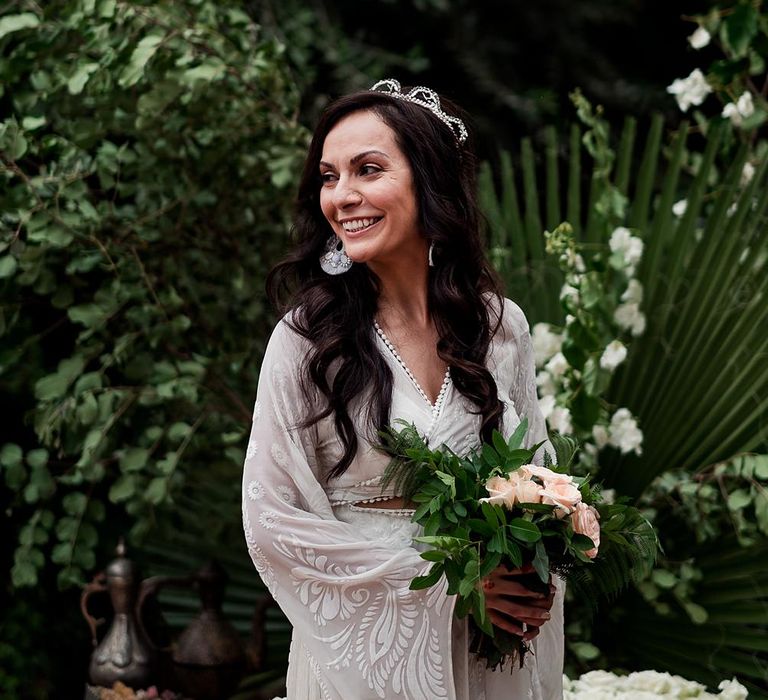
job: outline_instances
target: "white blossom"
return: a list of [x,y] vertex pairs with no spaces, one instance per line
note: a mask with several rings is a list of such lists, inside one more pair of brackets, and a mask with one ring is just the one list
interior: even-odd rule
[[576,272],[581,273],[586,272],[586,266],[582,256],[570,247],[565,254],[561,258],[568,266],[576,270]]
[[534,352],[535,363],[537,367],[541,367],[554,355],[559,352],[563,341],[562,335],[552,331],[550,325],[546,323],[538,323],[534,325],[531,333]]
[[604,489],[601,491],[601,495],[603,502],[609,505],[615,503],[615,499],[616,493],[615,489]]
[[551,429],[563,434],[570,434],[572,431],[572,420],[570,411],[566,408],[561,406],[555,406],[551,412],[549,417],[547,420]]
[[600,364],[601,368],[612,371],[626,359],[627,353],[627,348],[618,340],[612,340],[607,346],[603,352],[600,359]]
[[539,396],[555,395],[557,392],[557,387],[551,374],[546,371],[539,371],[536,376],[536,381]]
[[561,287],[560,298],[561,300],[565,299],[569,301],[574,305],[578,305],[580,300],[579,290],[573,286],[569,284],[564,284],[562,288]]
[[545,420],[548,419],[555,407],[555,399],[554,395],[545,395],[538,400],[539,408]]
[[641,283],[635,279],[630,279],[626,290],[621,294],[621,301],[626,302],[635,303],[639,305],[642,301],[643,297],[643,288]]
[[673,204],[672,209],[674,215],[678,217],[682,217],[685,213],[687,209],[687,199],[682,199],[684,200],[680,200]]
[[630,302],[619,305],[614,312],[614,319],[621,328],[631,331],[632,335],[636,337],[642,335],[646,326],[646,319],[644,314],[640,311],[639,304],[635,302]]
[[735,103],[730,103],[726,104],[722,111],[722,116],[729,118],[734,126],[740,126],[743,119],[751,116],[754,112],[754,104],[751,92],[745,91],[738,99]]
[[744,165],[742,171],[740,180],[740,184],[743,186],[747,186],[754,176],[755,172],[755,167],[751,162],[747,161]]
[[637,422],[628,409],[624,408],[620,408],[612,416],[609,431],[609,443],[618,448],[624,454],[634,451],[638,455],[642,455],[642,450],[643,432],[638,428]]
[[557,352],[547,363],[545,367],[546,371],[550,373],[552,377],[556,379],[561,377],[569,367],[569,364],[562,352]]
[[642,256],[644,245],[642,240],[638,237],[631,234],[630,230],[624,227],[617,227],[613,232],[609,240],[609,246],[612,252],[619,255],[624,259],[626,266],[628,275],[633,275],[636,267]]
[[596,445],[598,449],[601,449],[607,445],[609,440],[609,434],[606,426],[599,424],[595,424],[592,429],[592,434]]
[[667,87],[667,92],[674,96],[681,111],[686,112],[691,105],[697,106],[701,104],[712,89],[701,70],[697,68],[692,71],[689,76],[683,79],[676,79],[672,84]]
[[689,43],[693,49],[699,50],[707,46],[711,40],[711,35],[704,27],[700,26],[687,38]]

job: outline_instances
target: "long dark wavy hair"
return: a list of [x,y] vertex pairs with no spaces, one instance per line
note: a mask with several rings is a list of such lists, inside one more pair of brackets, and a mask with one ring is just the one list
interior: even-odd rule
[[[477,407],[477,413],[482,416],[480,438],[487,441],[498,427],[503,411],[494,379],[485,364],[492,336],[498,331],[502,301],[500,285],[485,257],[480,232],[480,217],[476,197],[476,158],[468,145],[458,146],[451,130],[426,108],[378,92],[364,91],[338,98],[324,110],[315,129],[300,181],[293,232],[296,243],[294,250],[271,270],[266,283],[270,301],[283,312],[291,311],[291,327],[312,344],[302,366],[302,387],[307,399],[318,390],[325,400],[301,425],[306,428],[331,415],[345,452],[326,477],[338,477],[346,471],[358,450],[358,439],[350,413],[350,403],[356,400],[366,405],[365,423],[369,440],[389,424],[393,381],[391,370],[375,344],[374,320],[378,302],[378,279],[365,264],[353,264],[349,271],[332,277],[321,270],[318,262],[332,231],[320,208],[321,183],[319,165],[326,136],[343,117],[357,111],[372,111],[392,129],[397,144],[410,163],[416,195],[420,233],[433,245],[434,267],[429,267],[428,308],[439,336],[436,353],[449,366],[453,385]],[[442,106],[447,113],[466,117],[452,102],[443,99]]]

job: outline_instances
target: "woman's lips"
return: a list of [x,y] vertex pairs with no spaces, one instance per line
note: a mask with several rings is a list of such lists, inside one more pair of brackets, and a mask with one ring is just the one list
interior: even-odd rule
[[371,230],[383,220],[383,217],[382,217],[372,224],[365,228],[352,231],[344,231],[346,237],[353,238],[361,236],[367,233]]

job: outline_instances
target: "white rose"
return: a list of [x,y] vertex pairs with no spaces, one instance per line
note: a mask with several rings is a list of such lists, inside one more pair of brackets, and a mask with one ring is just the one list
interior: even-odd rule
[[535,363],[537,367],[543,366],[549,358],[559,352],[563,339],[561,335],[552,331],[550,325],[546,323],[538,323],[534,325],[531,333],[534,352]]
[[612,371],[626,359],[627,353],[627,348],[618,340],[613,340],[608,345],[603,352],[600,359],[600,364],[601,368]]
[[687,200],[683,199],[676,202],[672,207],[673,214],[678,217],[682,217],[685,213],[687,209]]
[[688,41],[693,49],[699,50],[707,46],[711,40],[711,35],[704,27],[700,26],[688,37]]
[[717,697],[721,700],[746,700],[748,693],[747,689],[734,678],[731,680],[724,680],[718,685],[718,689],[722,692]]
[[692,71],[689,76],[683,79],[676,79],[672,84],[667,87],[667,92],[674,96],[681,111],[686,112],[691,105],[697,106],[701,104],[712,89],[701,70],[697,68]]
[[556,379],[561,377],[569,367],[569,364],[564,355],[560,352],[559,352],[551,358],[547,363],[545,367],[546,371],[549,372],[552,377]]

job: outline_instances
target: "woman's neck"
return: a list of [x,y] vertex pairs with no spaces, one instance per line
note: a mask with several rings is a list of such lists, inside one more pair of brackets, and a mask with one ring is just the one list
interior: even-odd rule
[[401,261],[396,265],[369,265],[378,278],[380,289],[378,303],[378,321],[390,327],[406,325],[412,328],[425,328],[430,322],[427,297],[428,283],[428,268],[425,264],[426,260],[416,259],[411,263]]

